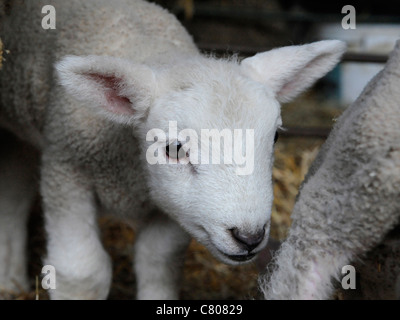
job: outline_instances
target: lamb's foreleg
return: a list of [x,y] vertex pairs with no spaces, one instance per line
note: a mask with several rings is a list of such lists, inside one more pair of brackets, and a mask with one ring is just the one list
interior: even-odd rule
[[178,299],[179,289],[178,285],[181,276],[185,253],[190,240],[190,237],[178,224],[162,214],[156,214],[142,227],[135,245],[135,270],[136,274],[138,291],[137,296],[138,299]]
[[36,151],[31,147],[13,137],[7,133],[0,133],[0,245],[0,291],[4,290],[13,292],[21,289],[28,290],[26,250],[27,224],[28,214],[37,191],[37,186],[35,176],[37,172],[38,157]]
[[66,164],[49,159],[45,156],[43,160],[41,187],[43,197],[45,217],[45,227],[48,235],[46,264],[54,266],[56,271],[56,289],[48,290],[52,299],[105,299],[109,291],[112,273],[111,262],[100,241],[99,235],[94,197],[87,180],[75,169]]

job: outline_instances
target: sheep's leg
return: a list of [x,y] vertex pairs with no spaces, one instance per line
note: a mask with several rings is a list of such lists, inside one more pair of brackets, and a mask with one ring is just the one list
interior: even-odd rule
[[108,294],[112,275],[111,260],[103,248],[99,236],[95,200],[87,179],[67,164],[53,161],[44,156],[43,158],[41,186],[45,216],[45,225],[48,237],[47,242],[47,257],[44,264],[54,266],[56,273],[56,289],[50,289],[49,292],[52,299],[106,299]]
[[135,245],[135,268],[138,292],[137,299],[178,299],[179,289],[178,284],[181,276],[185,253],[191,237],[176,223],[165,216],[160,214],[156,216],[145,225],[142,228]]
[[8,133],[0,132],[0,290],[11,291],[27,290],[29,286],[27,275],[26,246],[27,230],[27,221],[30,208],[36,194],[37,188],[35,178],[35,174],[37,171],[38,156],[36,151],[31,147],[20,141]]

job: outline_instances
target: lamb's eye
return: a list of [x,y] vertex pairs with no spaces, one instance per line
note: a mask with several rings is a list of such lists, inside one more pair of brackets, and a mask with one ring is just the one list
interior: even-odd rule
[[276,143],[279,137],[279,134],[277,130],[274,137],[274,145]]
[[174,160],[178,160],[183,158],[187,156],[182,146],[181,142],[177,141],[174,141],[166,146],[166,153],[168,157],[174,159]]

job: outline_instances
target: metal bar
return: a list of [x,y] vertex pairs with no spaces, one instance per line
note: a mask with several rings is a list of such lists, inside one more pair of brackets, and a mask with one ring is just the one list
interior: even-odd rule
[[359,62],[380,63],[386,63],[388,59],[388,56],[384,55],[373,54],[359,53],[346,53],[343,57],[342,61],[349,62]]

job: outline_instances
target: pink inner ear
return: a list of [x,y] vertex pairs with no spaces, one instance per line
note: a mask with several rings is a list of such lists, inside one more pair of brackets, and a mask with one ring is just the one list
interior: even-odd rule
[[131,100],[127,97],[120,94],[121,89],[122,79],[114,76],[108,76],[97,74],[89,74],[89,77],[99,85],[101,86],[101,90],[104,94],[106,101],[102,107],[108,111],[115,114],[126,115],[130,115],[134,114],[134,112]]

